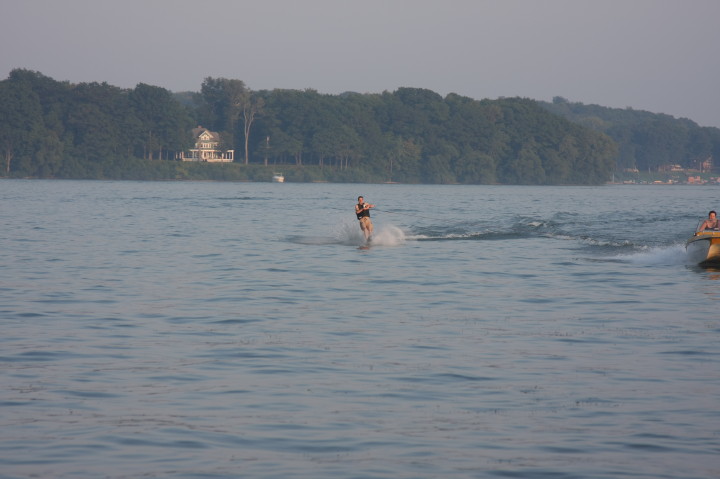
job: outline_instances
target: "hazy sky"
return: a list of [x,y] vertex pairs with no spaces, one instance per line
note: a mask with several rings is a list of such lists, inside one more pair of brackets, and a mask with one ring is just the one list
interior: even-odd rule
[[312,89],[333,95],[346,91],[378,93],[404,87],[428,88],[442,95],[455,93],[477,99],[519,96],[548,101],[558,95],[582,103],[643,110],[689,118],[704,126],[720,126],[720,0],[224,0],[0,0],[0,74],[4,79],[13,68],[33,69],[57,80],[76,82],[104,81],[128,89],[142,82],[176,91],[197,90],[206,76],[240,79],[252,90],[281,88]]

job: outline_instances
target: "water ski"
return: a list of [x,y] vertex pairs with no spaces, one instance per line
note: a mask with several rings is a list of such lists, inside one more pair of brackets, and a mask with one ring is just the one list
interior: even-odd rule
[[372,241],[372,237],[373,236],[369,237],[363,245],[359,246],[358,250],[359,249],[369,249],[371,245]]

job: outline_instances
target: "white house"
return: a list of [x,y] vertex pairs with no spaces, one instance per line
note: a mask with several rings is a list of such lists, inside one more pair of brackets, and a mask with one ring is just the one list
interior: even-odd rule
[[220,149],[220,138],[219,134],[199,126],[192,130],[193,137],[195,141],[195,147],[186,152],[184,151],[179,154],[178,159],[184,161],[215,162],[234,162],[234,150],[230,149],[224,151]]

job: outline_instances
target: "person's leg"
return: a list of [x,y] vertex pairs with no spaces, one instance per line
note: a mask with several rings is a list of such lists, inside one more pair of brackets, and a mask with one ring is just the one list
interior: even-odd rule
[[368,240],[372,233],[373,227],[372,222],[371,222],[369,217],[363,217],[360,221],[360,226],[363,233],[366,241]]

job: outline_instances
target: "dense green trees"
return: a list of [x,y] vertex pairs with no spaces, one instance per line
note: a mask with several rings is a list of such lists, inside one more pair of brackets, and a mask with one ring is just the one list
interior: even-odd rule
[[188,131],[190,124],[190,118],[188,114],[168,90],[144,84],[139,84],[133,89],[128,92],[130,110],[121,113],[120,117],[125,117],[129,123],[124,124],[125,131],[121,136],[138,132],[141,136],[134,138],[128,138],[129,142],[134,140],[137,147],[142,146],[143,158],[153,160],[156,154],[159,159],[172,159],[177,150],[190,147],[191,141]]
[[[0,85],[0,149],[3,175],[14,177],[164,179],[269,180],[268,170],[281,168],[289,181],[402,182],[420,183],[601,184],[609,179],[616,165],[636,165],[651,169],[668,162],[680,163],[720,152],[719,129],[701,129],[688,120],[676,120],[663,115],[644,114],[632,119],[600,109],[589,113],[576,104],[558,101],[551,105],[520,98],[479,101],[453,94],[444,97],[427,89],[405,88],[379,94],[324,95],[314,90],[249,90],[241,80],[207,77],[198,92],[174,94],[163,88],[144,84],[126,90],[103,83],[68,84],[28,70],[14,70]],[[220,133],[224,147],[236,149],[236,163],[222,165],[174,162],[175,153],[191,147],[190,129],[198,124]]]
[[571,102],[561,97],[555,97],[552,103],[539,102],[543,107],[552,112],[593,130],[605,133],[618,144],[617,165],[619,169],[637,169],[643,171],[655,171],[663,165],[678,164],[687,168],[696,168],[700,162],[712,156],[716,162],[720,159],[720,128],[701,127],[689,119],[677,119],[665,114],[658,114],[630,109],[617,109]]
[[13,70],[6,81],[0,82],[0,143],[4,154],[6,175],[16,177],[113,178],[128,176],[126,170],[132,168],[138,178],[147,167],[138,165],[133,159],[173,159],[176,151],[189,147],[191,140],[189,133],[192,123],[189,111],[175,99],[172,93],[162,88],[141,84],[132,90],[126,90],[103,83],[82,83],[74,85],[56,81],[39,73],[25,70]]
[[[322,95],[313,90],[301,91],[280,90],[259,92],[265,100],[265,111],[258,119],[255,134],[266,142],[258,142],[254,157],[269,157],[271,162],[332,167],[334,172],[351,170],[356,182],[369,178],[378,181],[445,183],[597,184],[610,178],[616,151],[614,143],[605,136],[548,113],[532,100],[514,98],[495,101],[478,101],[456,95],[445,98],[429,90],[401,87],[398,91],[364,95],[349,93],[337,96]],[[585,156],[569,157],[569,148],[562,149],[563,142],[577,145],[574,151]],[[575,169],[581,166],[590,166],[589,174]]]

